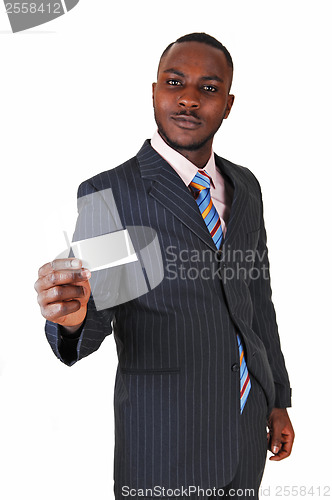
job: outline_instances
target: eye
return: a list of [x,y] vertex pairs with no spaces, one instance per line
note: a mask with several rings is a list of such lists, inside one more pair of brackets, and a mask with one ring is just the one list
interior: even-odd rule
[[209,92],[216,92],[217,90],[217,88],[211,85],[205,85],[204,84],[203,89]]
[[167,83],[172,86],[180,86],[181,84],[181,82],[175,79],[169,79],[171,80],[167,80]]

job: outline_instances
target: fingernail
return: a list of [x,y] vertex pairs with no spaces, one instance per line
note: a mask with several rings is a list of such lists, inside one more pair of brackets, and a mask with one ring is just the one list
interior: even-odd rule
[[277,454],[279,449],[278,448],[277,446],[273,446],[272,451],[274,454]]
[[78,259],[75,259],[71,260],[71,266],[75,268],[81,267],[80,266],[80,261]]
[[85,270],[81,272],[81,276],[84,278],[90,278],[91,276],[91,272],[89,270]]

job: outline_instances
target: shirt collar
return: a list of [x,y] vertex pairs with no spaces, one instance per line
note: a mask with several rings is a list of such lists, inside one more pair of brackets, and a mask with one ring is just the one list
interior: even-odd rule
[[[167,144],[156,130],[151,140],[151,145],[156,152],[165,159],[181,178],[188,187],[198,170],[198,167],[196,166],[186,158]],[[211,178],[214,186],[216,185],[216,174],[217,174],[214,154],[212,149],[209,160],[203,169]]]

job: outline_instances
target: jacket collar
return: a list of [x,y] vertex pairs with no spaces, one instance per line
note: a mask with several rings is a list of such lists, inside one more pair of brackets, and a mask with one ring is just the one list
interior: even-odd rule
[[[151,147],[150,142],[146,140],[137,155],[137,158],[142,178],[150,181],[148,189],[149,195],[162,205],[199,237],[203,242],[215,251],[217,250],[202,217],[196,202],[188,188],[170,165]],[[234,195],[224,245],[230,245],[233,240],[240,222],[244,214],[248,198],[248,189],[243,179],[239,176],[236,168],[234,168],[232,163],[216,155],[215,154],[216,164],[222,175],[228,177],[234,188]]]

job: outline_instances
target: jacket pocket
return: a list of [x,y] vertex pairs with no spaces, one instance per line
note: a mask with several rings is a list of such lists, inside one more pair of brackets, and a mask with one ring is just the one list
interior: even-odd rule
[[260,228],[257,229],[249,232],[247,232],[247,241],[248,249],[254,249],[254,251],[257,247],[258,242],[260,233]]

